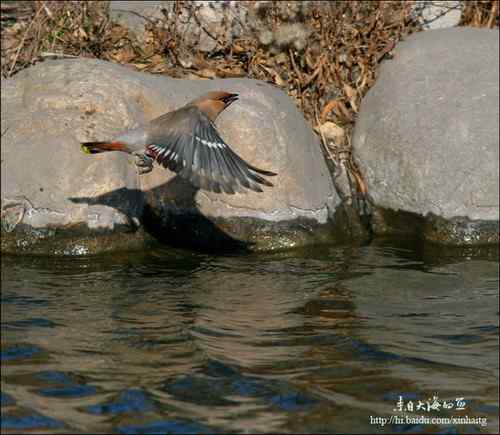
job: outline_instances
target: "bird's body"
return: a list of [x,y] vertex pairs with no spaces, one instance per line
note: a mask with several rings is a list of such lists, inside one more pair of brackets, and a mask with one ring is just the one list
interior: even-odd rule
[[240,157],[222,140],[215,127],[214,122],[218,115],[237,98],[237,94],[218,91],[209,93],[172,112],[168,112],[154,119],[145,125],[125,132],[110,141],[100,142],[86,142],[81,144],[84,151],[91,154],[109,151],[120,151],[136,155],[136,164],[140,174],[150,172],[155,161],[191,182],[194,186],[219,193],[224,192],[229,194],[248,189],[258,192],[262,191],[261,185],[273,186],[263,176],[272,176],[277,174],[259,169],[246,162]]

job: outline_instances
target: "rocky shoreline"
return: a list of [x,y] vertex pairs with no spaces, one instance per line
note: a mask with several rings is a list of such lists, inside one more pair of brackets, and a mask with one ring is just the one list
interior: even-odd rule
[[[350,200],[360,192],[352,186],[352,197],[346,200],[344,192],[337,192],[329,169],[318,137],[286,94],[269,84],[249,79],[194,81],[167,78],[138,72],[105,61],[86,59],[51,60],[35,65],[2,82],[2,252],[59,255],[95,254],[117,250],[142,249],[155,242],[200,249],[240,249],[260,251],[292,248],[393,234],[416,237],[446,246],[474,246],[498,244],[498,168],[499,164],[498,99],[498,30],[459,28],[429,31],[413,35],[395,49],[394,59],[385,61],[378,81],[363,101],[353,137],[354,156],[364,180],[369,214],[360,215]],[[221,116],[217,126],[227,142],[247,161],[278,173],[273,186],[262,193],[227,195],[199,191],[170,172],[157,166],[151,174],[139,177],[128,156],[116,153],[88,157],[79,150],[79,141],[98,140],[176,108],[198,95],[219,88],[240,94],[240,101]],[[483,60],[479,71],[477,57]]]

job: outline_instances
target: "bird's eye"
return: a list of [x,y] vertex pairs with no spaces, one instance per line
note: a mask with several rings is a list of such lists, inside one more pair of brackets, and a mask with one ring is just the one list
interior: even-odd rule
[[227,104],[231,103],[238,99],[238,94],[230,94],[222,98],[222,101]]

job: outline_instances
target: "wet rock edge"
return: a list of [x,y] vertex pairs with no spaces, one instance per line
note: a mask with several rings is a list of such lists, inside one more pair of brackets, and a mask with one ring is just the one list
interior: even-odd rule
[[401,210],[397,211],[376,206],[371,217],[371,228],[375,236],[396,235],[408,235],[421,238],[428,242],[445,246],[482,246],[499,244],[500,240],[499,234],[500,224],[498,220],[472,220],[466,217],[456,217],[448,219],[429,213],[425,216]]

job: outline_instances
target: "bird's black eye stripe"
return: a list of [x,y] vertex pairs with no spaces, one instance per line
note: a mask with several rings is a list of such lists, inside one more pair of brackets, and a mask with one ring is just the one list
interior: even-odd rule
[[231,103],[237,100],[238,98],[238,94],[229,94],[229,95],[222,98],[222,101],[227,104]]

